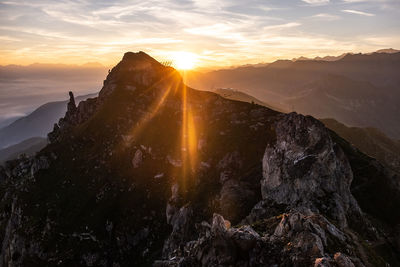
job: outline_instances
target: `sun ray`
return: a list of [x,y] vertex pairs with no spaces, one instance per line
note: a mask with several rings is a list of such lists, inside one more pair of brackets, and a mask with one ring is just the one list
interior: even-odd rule
[[151,105],[148,109],[146,115],[140,118],[132,128],[127,133],[127,139],[126,143],[122,142],[117,146],[117,150],[118,150],[125,146],[129,144],[133,141],[138,139],[141,134],[148,124],[155,116],[160,110],[171,91],[176,91],[176,88],[180,86],[181,81],[180,77],[176,77],[178,75],[174,70],[147,89],[146,91],[141,94],[147,94],[149,90],[157,90],[159,87],[166,86],[161,89],[165,91],[151,104]]
[[188,88],[185,84],[185,73],[183,73],[183,79],[184,83],[181,94],[182,94],[182,130],[181,150],[182,170],[182,182],[184,191],[186,191],[188,182],[188,178],[195,172],[197,160],[197,140],[196,127],[195,127],[193,110],[189,102]]

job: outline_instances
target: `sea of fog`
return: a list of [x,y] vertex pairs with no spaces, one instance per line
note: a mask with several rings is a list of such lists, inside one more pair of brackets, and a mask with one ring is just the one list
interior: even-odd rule
[[101,79],[84,79],[80,80],[74,79],[64,79],[60,80],[52,79],[0,79],[0,128],[6,126],[18,118],[28,114],[41,105],[48,102],[68,99],[68,91],[73,91],[76,96],[81,95],[98,92],[101,89],[103,80]]

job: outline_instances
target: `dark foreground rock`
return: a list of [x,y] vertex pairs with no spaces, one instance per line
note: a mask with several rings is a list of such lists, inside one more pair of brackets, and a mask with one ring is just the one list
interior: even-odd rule
[[10,161],[0,171],[0,231],[1,247],[0,266],[325,266],[399,266],[399,217],[396,209],[400,206],[399,176],[358,151],[313,118],[293,113],[283,114],[258,105],[228,100],[209,92],[200,92],[185,86],[179,74],[172,68],[163,66],[143,52],[125,54],[123,60],[110,72],[98,97],[75,105],[72,92],[67,113],[49,135],[50,144],[34,157]]

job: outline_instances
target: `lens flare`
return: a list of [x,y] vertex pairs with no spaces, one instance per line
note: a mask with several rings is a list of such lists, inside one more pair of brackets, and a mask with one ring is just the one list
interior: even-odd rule
[[174,67],[178,69],[179,70],[189,70],[194,68],[198,60],[198,56],[196,54],[188,52],[177,52],[172,55],[172,58]]

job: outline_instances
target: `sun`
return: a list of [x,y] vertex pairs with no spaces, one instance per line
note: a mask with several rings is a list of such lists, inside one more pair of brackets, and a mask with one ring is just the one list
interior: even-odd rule
[[190,52],[177,52],[172,55],[173,66],[179,70],[189,70],[194,68],[197,62],[198,58],[199,57],[195,54]]

